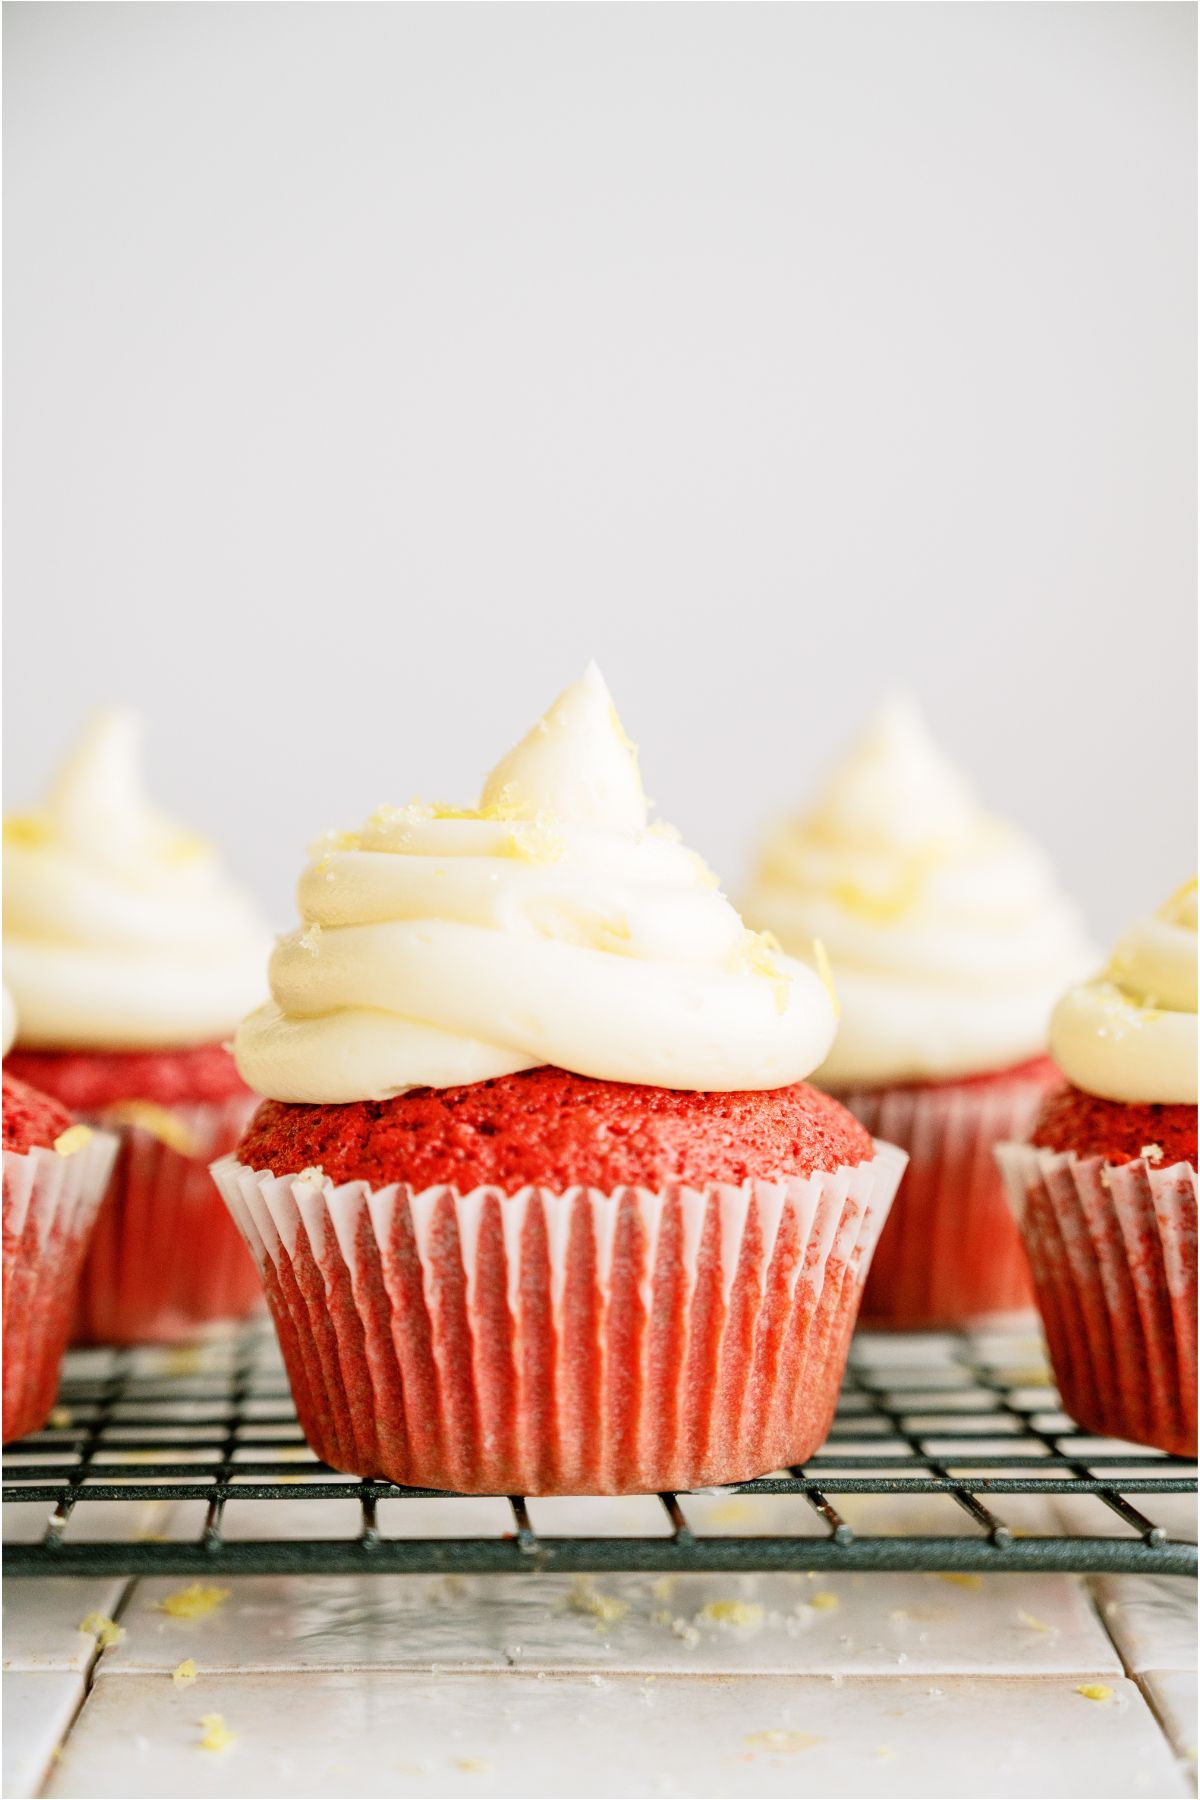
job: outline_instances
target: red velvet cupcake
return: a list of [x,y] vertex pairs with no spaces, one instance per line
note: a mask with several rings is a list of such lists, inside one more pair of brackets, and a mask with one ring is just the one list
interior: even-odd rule
[[20,1021],[20,1040],[8,1067],[88,1121],[116,1133],[121,1150],[80,1284],[76,1335],[85,1341],[126,1343],[181,1339],[206,1322],[245,1316],[259,1301],[254,1267],[207,1177],[208,1162],[234,1147],[255,1103],[220,1040],[264,987],[268,938],[243,900],[227,888],[207,847],[166,823],[143,800],[138,779],[136,722],[123,713],[98,716],[39,812],[5,821],[5,962]]
[[69,1335],[83,1258],[116,1152],[115,1139],[73,1122],[66,1109],[5,1072],[3,1076],[3,1433],[5,1443],[43,1426],[55,1400],[61,1363]]
[[834,1008],[823,982],[748,934],[697,858],[647,820],[633,753],[593,669],[488,779],[478,812],[390,808],[319,850],[299,889],[304,929],[281,943],[271,964],[274,1000],[241,1027],[236,1056],[250,1083],[268,1095],[236,1153],[212,1171],[262,1271],[301,1421],[320,1457],[343,1470],[461,1492],[614,1493],[709,1484],[751,1476],[810,1456],[829,1428],[868,1260],[905,1159],[801,1080],[833,1036]]
[[1104,974],[1067,992],[1053,1016],[1052,1049],[1067,1079],[1043,1103],[1026,1143],[1000,1145],[997,1154],[1031,1262],[1055,1374],[1066,1410],[1091,1431],[1194,1457],[1197,1447],[1197,1334],[1196,887],[1194,882],[1177,893],[1155,917],[1125,935]]
[[1028,1269],[994,1163],[995,1143],[1024,1136],[1057,1072],[1044,1055],[1049,1012],[1064,983],[1085,970],[1091,959],[1076,911],[1061,897],[1043,855],[1011,827],[983,813],[959,772],[942,755],[910,702],[891,702],[827,783],[811,812],[770,836],[745,908],[747,920],[777,934],[785,949],[805,958],[827,953],[844,1010],[837,1040],[817,1076],[873,1133],[905,1148],[909,1166],[872,1265],[861,1316],[871,1326],[912,1329],[961,1325],[972,1318],[1026,1308],[1033,1300]]

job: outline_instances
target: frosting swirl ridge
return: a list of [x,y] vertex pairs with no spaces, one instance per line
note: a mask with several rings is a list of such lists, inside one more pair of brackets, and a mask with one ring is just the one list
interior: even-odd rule
[[828,950],[843,1009],[837,1040],[817,1079],[830,1086],[949,1079],[1011,1067],[1044,1050],[1050,1010],[1062,984],[1087,967],[1090,954],[1077,910],[1059,893],[1048,859],[1016,830],[982,812],[966,781],[937,748],[912,702],[898,697],[886,705],[802,818],[782,825],[768,838],[744,910],[749,922],[776,933],[785,948],[803,956],[814,937]]
[[131,713],[115,709],[96,715],[59,775],[42,810],[4,820],[4,973],[16,1000],[21,1045],[56,1047],[184,1047],[221,1038],[262,991],[270,937],[248,901],[226,881],[211,847],[165,820],[145,799],[140,780],[141,722]]
[[602,678],[593,665],[489,776],[477,811],[424,806],[382,807],[357,834],[332,834],[316,846],[297,890],[302,928],[280,941],[270,963],[271,1001],[243,1022],[234,1048],[247,1083],[275,1100],[324,1103],[385,1098],[415,1087],[461,1085],[548,1063],[593,1078],[689,1089],[728,1090],[780,1087],[805,1077],[826,1053],[835,1028],[834,1004],[818,974],[777,954],[744,924],[702,863],[668,828],[650,825],[636,761]]
[[1170,897],[1152,918],[1136,924],[1120,938],[1106,968],[1091,980],[1072,987],[1057,1004],[1051,1023],[1051,1051],[1071,1084],[1100,1097],[1130,1104],[1197,1104],[1197,884],[1195,878]]

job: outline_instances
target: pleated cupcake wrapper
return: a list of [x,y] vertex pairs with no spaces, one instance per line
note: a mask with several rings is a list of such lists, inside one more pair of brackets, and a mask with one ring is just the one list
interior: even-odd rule
[[112,1135],[96,1131],[83,1147],[69,1155],[38,1147],[24,1153],[3,1151],[3,1436],[6,1441],[38,1428],[49,1414],[57,1390],[59,1370],[68,1339],[83,1258],[119,1146]]
[[1118,1166],[1017,1142],[998,1145],[995,1155],[1029,1255],[1053,1367],[1065,1410],[1095,1433],[1148,1444],[1188,1456],[1196,1454],[1197,1362],[1197,1174],[1191,1163],[1156,1168],[1142,1159]]
[[799,1179],[704,1188],[523,1191],[384,1188],[252,1171],[230,1157],[214,1165],[213,1176],[260,1266],[303,1427],[317,1453],[333,1466],[406,1484],[470,1492],[615,1493],[717,1483],[753,1475],[811,1454],[829,1428],[867,1264],[904,1166],[904,1154],[881,1143],[869,1163]]
[[208,1174],[209,1162],[234,1149],[257,1101],[244,1093],[222,1101],[181,1104],[164,1109],[189,1142],[187,1155],[140,1125],[111,1122],[101,1112],[95,1121],[116,1133],[121,1148],[80,1282],[74,1337],[76,1342],[124,1344],[183,1341],[204,1325],[247,1317],[261,1303],[261,1288],[254,1265]]
[[1034,1299],[1029,1270],[994,1161],[996,1142],[1026,1135],[1046,1090],[1047,1081],[1016,1076],[1004,1083],[949,1083],[936,1088],[855,1089],[837,1096],[872,1134],[904,1147],[911,1160],[873,1261],[862,1304],[862,1323],[901,1330],[961,1325],[971,1318],[1032,1307]]

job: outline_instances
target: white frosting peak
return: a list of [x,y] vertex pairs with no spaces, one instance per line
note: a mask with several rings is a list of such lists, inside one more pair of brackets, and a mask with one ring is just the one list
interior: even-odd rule
[[648,809],[640,778],[635,748],[625,734],[607,686],[596,664],[591,662],[580,680],[562,693],[545,715],[489,775],[482,790],[481,811],[500,817],[531,819],[544,815],[566,822],[635,835],[646,828]]
[[140,774],[141,723],[123,709],[97,714],[63,767],[42,810],[4,821],[4,945],[6,978],[16,999],[22,1044],[58,1047],[174,1047],[220,1039],[263,988],[270,937],[243,896],[226,883],[211,847],[169,822],[146,801]]
[[1197,884],[1194,879],[1176,891],[1152,918],[1138,923],[1121,936],[1106,969],[1091,980],[1068,989],[1054,1011],[1051,1032],[1051,1053],[1073,1085],[1098,1096],[1130,1104],[1196,1104],[1197,1096]]
[[806,820],[808,831],[835,844],[927,853],[934,849],[947,849],[969,838],[978,821],[978,808],[967,782],[935,743],[911,695],[891,695],[851,751],[826,782]]
[[807,958],[814,937],[826,947],[843,1007],[837,1042],[817,1078],[836,1088],[901,1081],[950,1079],[1009,1067],[1044,1051],[1050,1010],[1063,982],[1087,967],[1091,955],[1077,912],[1059,893],[1045,857],[1014,829],[982,812],[967,782],[937,747],[910,699],[890,700],[824,786],[810,814],[780,827],[768,838],[745,908],[746,919],[777,934],[785,949]]
[[497,767],[484,786],[481,809],[383,808],[357,833],[334,834],[318,846],[298,888],[302,928],[280,942],[271,963],[272,1001],[245,1021],[235,1042],[239,1069],[252,1088],[283,1101],[329,1102],[384,1098],[417,1086],[452,1087],[548,1063],[595,1078],[700,1090],[764,1089],[801,1080],[826,1054],[836,1028],[832,1002],[820,977],[749,933],[700,860],[668,831],[649,827],[635,758],[599,672],[592,668]]

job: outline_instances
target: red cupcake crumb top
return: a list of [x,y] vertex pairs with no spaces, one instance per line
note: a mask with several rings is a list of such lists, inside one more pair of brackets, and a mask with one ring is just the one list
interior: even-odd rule
[[78,1051],[14,1048],[7,1057],[5,1067],[79,1112],[95,1113],[124,1100],[146,1100],[161,1106],[221,1101],[247,1091],[225,1046],[216,1043],[183,1049]]
[[1031,1134],[1031,1142],[1040,1148],[1074,1152],[1082,1159],[1100,1155],[1106,1163],[1121,1164],[1138,1159],[1146,1147],[1155,1146],[1163,1153],[1150,1159],[1158,1167],[1168,1167],[1179,1161],[1197,1164],[1197,1107],[1179,1104],[1127,1104],[1094,1096],[1067,1084],[1045,1098]]
[[34,1147],[53,1148],[55,1141],[73,1122],[70,1113],[59,1102],[11,1075],[6,1068],[2,1076],[3,1096],[2,1137],[4,1149],[23,1154]]
[[237,1152],[242,1164],[283,1175],[319,1166],[335,1184],[359,1178],[377,1186],[403,1180],[418,1190],[445,1183],[465,1192],[485,1183],[513,1193],[528,1183],[559,1190],[575,1184],[600,1188],[772,1179],[863,1162],[874,1154],[871,1136],[839,1103],[804,1083],[762,1092],[702,1093],[593,1080],[547,1067],[453,1089],[422,1089],[385,1101],[309,1106],[267,1101],[256,1112]]

